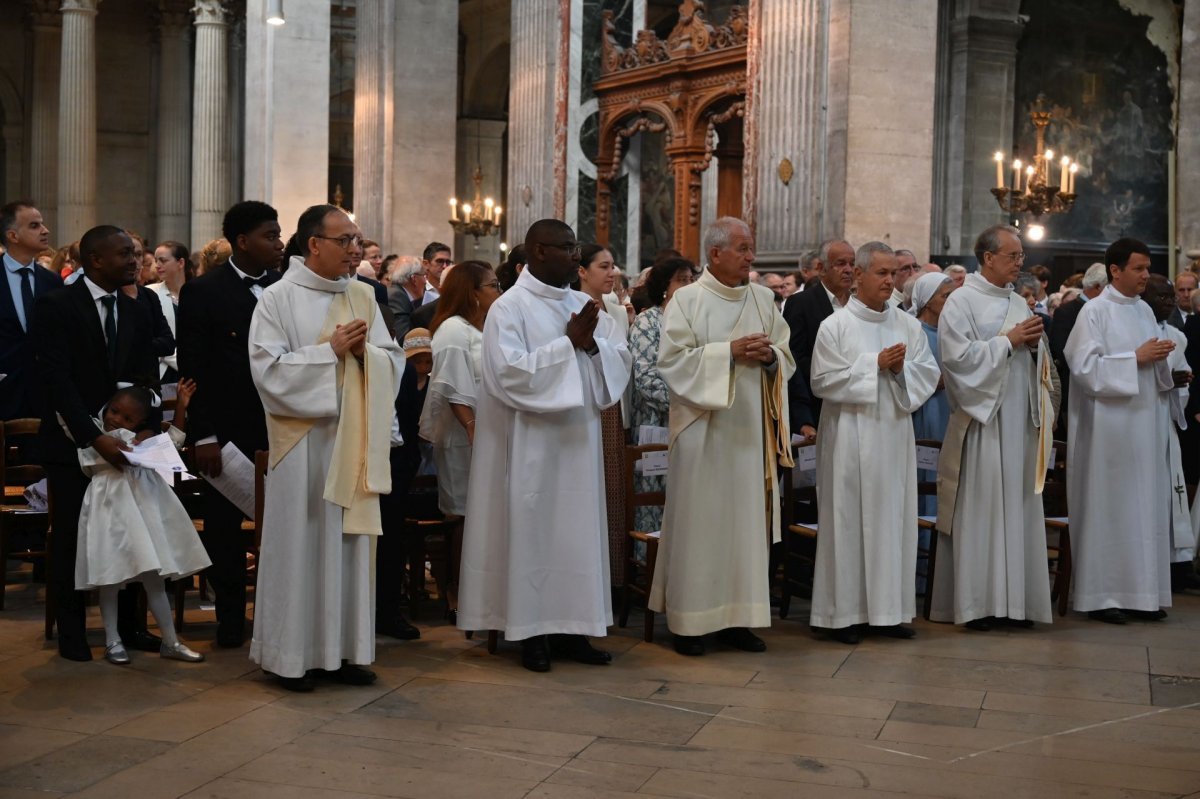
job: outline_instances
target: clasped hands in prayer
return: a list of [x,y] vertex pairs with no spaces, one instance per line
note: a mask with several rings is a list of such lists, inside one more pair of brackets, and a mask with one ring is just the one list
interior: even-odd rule
[[880,353],[877,360],[880,371],[890,371],[894,374],[899,374],[903,368],[906,352],[906,345],[902,342],[883,349]]
[[572,315],[566,326],[565,333],[575,349],[590,351],[596,347],[594,335],[599,319],[600,307],[598,301],[590,300],[576,313]]
[[330,340],[330,344],[338,358],[342,358],[348,352],[356,358],[360,359],[364,356],[366,340],[368,330],[366,322],[361,319],[356,319],[348,323],[337,325]]
[[1043,334],[1043,323],[1040,317],[1035,315],[1016,325],[1005,334],[1009,340],[1014,350],[1022,344],[1035,350]]
[[731,341],[731,356],[736,361],[748,362],[754,364],[770,364],[774,362],[775,358],[770,339],[767,335],[760,333],[753,333]]

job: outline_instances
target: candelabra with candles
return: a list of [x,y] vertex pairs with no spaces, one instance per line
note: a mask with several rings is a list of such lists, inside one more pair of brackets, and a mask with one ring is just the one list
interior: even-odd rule
[[461,235],[472,235],[477,242],[480,236],[497,235],[500,230],[501,207],[495,204],[491,197],[481,200],[481,187],[483,176],[481,169],[477,164],[473,176],[473,181],[475,188],[473,202],[459,204],[456,198],[450,198],[452,215],[449,221],[455,232]]
[[1004,153],[995,152],[996,176],[996,187],[991,190],[1002,210],[1011,216],[1029,214],[1036,218],[1048,213],[1063,213],[1070,210],[1076,200],[1075,181],[1079,165],[1064,154],[1058,162],[1059,169],[1057,185],[1054,184],[1052,171],[1055,164],[1055,152],[1045,149],[1045,130],[1051,121],[1051,112],[1043,109],[1044,98],[1040,95],[1030,115],[1036,130],[1036,153],[1032,162],[1026,165],[1018,158],[1012,162],[1013,179],[1011,186],[1005,186]]

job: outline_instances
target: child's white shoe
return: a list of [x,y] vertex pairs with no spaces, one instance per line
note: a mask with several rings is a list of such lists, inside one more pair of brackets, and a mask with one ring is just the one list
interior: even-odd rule
[[126,649],[120,639],[109,643],[106,647],[104,655],[106,660],[115,665],[128,665],[131,661]]
[[170,645],[164,642],[160,649],[160,656],[165,659],[170,659],[188,662],[201,662],[205,660],[205,656],[192,650],[181,641],[175,641],[177,643]]

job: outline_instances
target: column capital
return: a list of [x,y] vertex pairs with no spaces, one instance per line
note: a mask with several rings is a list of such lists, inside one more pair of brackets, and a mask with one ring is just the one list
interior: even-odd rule
[[101,0],[63,0],[61,10],[64,14],[68,12],[79,12],[91,15],[95,15],[98,10],[98,6]]
[[181,33],[191,25],[191,11],[186,0],[159,0],[157,11],[157,21],[160,33],[164,35]]
[[56,0],[27,0],[27,9],[31,25],[34,30],[44,29],[57,30],[61,28],[60,3]]
[[223,0],[196,0],[191,10],[195,17],[196,26],[205,25],[218,25],[223,26],[227,24],[227,12]]

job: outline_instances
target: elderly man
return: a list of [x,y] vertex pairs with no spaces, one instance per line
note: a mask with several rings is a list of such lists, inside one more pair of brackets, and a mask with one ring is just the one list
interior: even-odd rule
[[784,289],[784,277],[777,273],[773,272],[769,272],[763,275],[761,284],[771,290],[775,296],[774,299],[776,307],[780,309],[785,298]]
[[805,286],[810,285],[820,277],[821,268],[820,253],[820,249],[814,249],[805,252],[801,257],[799,263],[799,269],[801,280],[799,290],[803,291]]
[[1042,322],[1011,289],[1025,257],[1017,229],[999,224],[986,229],[976,241],[975,253],[982,268],[948,297],[938,324],[943,373],[952,413],[938,466],[938,513],[939,549],[934,578],[931,619],[965,624],[973,630],[989,630],[996,622],[1030,627],[1036,621],[1051,622],[1050,592],[1046,572],[1044,519],[1040,489],[1051,454],[1053,421],[1051,363],[1043,341]]
[[762,652],[766,644],[748,628],[770,626],[768,543],[780,539],[777,463],[791,466],[785,383],[794,368],[787,345],[788,330],[768,288],[747,284],[755,246],[749,226],[737,218],[724,217],[713,222],[703,236],[707,267],[695,284],[677,290],[666,308],[657,366],[670,391],[669,473],[662,536],[648,605],[657,612],[665,612],[677,652],[687,655],[704,654],[703,635],[716,631],[722,643],[745,651]]
[[820,280],[787,304],[784,318],[790,329],[789,349],[797,367],[788,387],[791,429],[807,436],[815,434],[820,415],[821,400],[812,396],[809,384],[810,365],[817,332],[824,319],[848,304],[853,283],[854,250],[849,243],[840,239],[831,239],[821,243],[815,263],[819,270]]
[[[1052,318],[1048,335],[1049,347],[1062,387],[1062,407],[1069,407],[1070,381],[1070,371],[1064,355],[1064,348],[1079,315],[1085,303],[1099,296],[1108,282],[1107,269],[1103,263],[1093,263],[1084,274],[1081,285],[1082,292],[1079,296],[1059,307]],[[1060,440],[1066,440],[1068,425],[1068,414],[1060,413],[1055,433]]]
[[908,249],[896,249],[895,254],[898,265],[893,291],[890,300],[896,307],[903,309],[907,308],[905,289],[911,279],[919,273],[920,269],[914,253]]
[[429,300],[426,279],[426,272],[421,260],[413,256],[400,256],[393,264],[390,271],[391,279],[387,292],[388,305],[394,316],[393,328],[396,341],[403,341],[404,336],[412,327],[411,314]]
[[954,283],[955,288],[961,288],[965,280],[968,273],[965,267],[959,264],[951,264],[945,268],[944,272]]
[[859,289],[844,313],[830,315],[820,327],[813,352],[812,390],[826,402],[817,441],[819,530],[814,574],[811,625],[829,630],[836,641],[858,644],[862,627],[887,637],[912,638],[913,629],[901,626],[915,615],[915,567],[917,551],[917,479],[914,429],[910,418],[934,393],[941,374],[920,322],[889,304],[898,263],[890,248],[881,242],[870,242],[857,250],[854,270]]
[[1187,320],[1194,313],[1194,293],[1197,287],[1198,278],[1196,274],[1189,271],[1178,273],[1175,282],[1176,302],[1177,308],[1168,321],[1172,325],[1178,329],[1183,330]]

